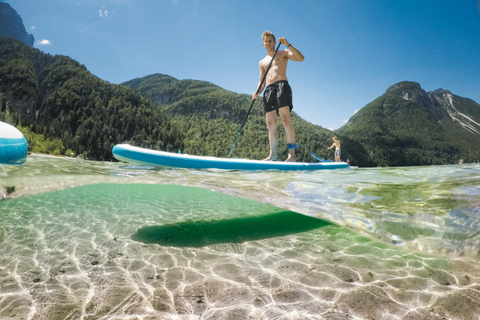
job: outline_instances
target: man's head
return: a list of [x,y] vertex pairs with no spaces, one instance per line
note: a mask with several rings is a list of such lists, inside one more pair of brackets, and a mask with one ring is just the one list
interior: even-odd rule
[[271,32],[268,30],[267,30],[263,32],[262,35],[262,40],[265,42],[266,37],[268,39],[269,37],[268,36],[274,37],[273,38],[274,43],[276,41],[275,37],[272,32]]
[[263,45],[267,50],[273,50],[275,47],[276,42],[275,37],[271,32],[267,30],[268,31],[263,32],[262,37],[263,41]]

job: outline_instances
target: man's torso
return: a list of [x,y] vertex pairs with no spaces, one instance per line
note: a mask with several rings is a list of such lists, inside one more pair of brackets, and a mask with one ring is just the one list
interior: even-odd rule
[[[286,76],[286,72],[288,59],[287,54],[287,50],[283,50],[278,52],[266,77],[266,85],[268,85],[281,80],[288,80]],[[267,69],[269,64],[271,60],[271,56],[266,56],[260,63],[261,67],[265,70]]]

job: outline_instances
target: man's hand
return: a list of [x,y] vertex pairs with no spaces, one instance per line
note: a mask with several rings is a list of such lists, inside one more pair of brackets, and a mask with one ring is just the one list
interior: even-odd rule
[[255,92],[252,96],[252,100],[256,100],[258,98],[258,94],[256,93]]
[[278,42],[288,47],[290,44],[286,39],[285,37],[279,37],[278,40]]
[[304,57],[301,52],[290,43],[283,37],[279,37],[278,39],[279,43],[285,45],[290,50],[286,51],[288,52],[287,57],[291,60],[300,62],[304,60]]

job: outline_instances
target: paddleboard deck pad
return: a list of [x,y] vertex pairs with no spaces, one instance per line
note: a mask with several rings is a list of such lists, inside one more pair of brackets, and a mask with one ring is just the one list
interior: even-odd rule
[[348,168],[348,164],[344,162],[333,162],[329,161],[321,162],[294,162],[268,161],[225,158],[221,158],[208,156],[198,156],[185,154],[165,152],[137,147],[126,144],[118,144],[113,147],[112,152],[116,159],[130,163],[153,166],[162,166],[193,169],[214,169],[237,170],[280,170],[284,171],[297,170],[322,170]]

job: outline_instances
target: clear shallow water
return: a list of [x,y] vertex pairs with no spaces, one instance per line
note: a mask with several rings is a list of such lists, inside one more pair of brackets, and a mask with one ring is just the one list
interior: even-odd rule
[[0,319],[339,319],[477,319],[480,315],[480,165],[441,166],[437,167],[353,169],[310,173],[200,171],[184,170],[155,170],[118,163],[94,162],[32,155],[23,166],[0,168],[0,186],[16,186],[8,199],[0,202]]

